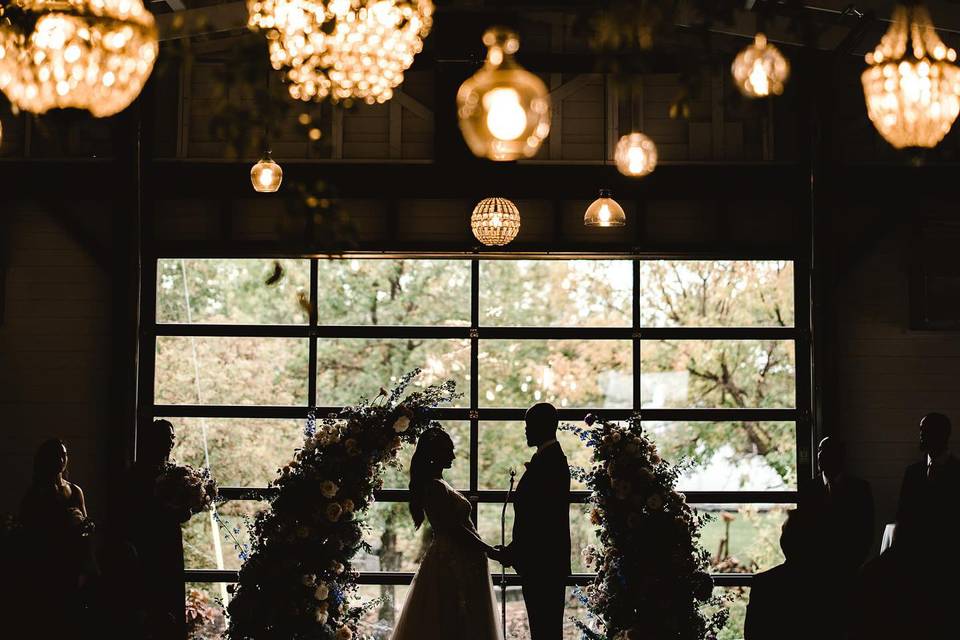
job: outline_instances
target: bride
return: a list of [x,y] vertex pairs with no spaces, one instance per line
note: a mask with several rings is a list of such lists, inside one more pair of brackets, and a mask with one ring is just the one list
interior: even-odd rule
[[418,530],[426,515],[433,530],[433,539],[412,582],[391,640],[501,640],[495,609],[493,588],[486,556],[497,557],[497,551],[481,539],[471,520],[471,506],[468,500],[442,479],[443,469],[450,468],[455,457],[453,442],[448,434],[438,426],[425,431],[419,438],[410,466],[410,512]]

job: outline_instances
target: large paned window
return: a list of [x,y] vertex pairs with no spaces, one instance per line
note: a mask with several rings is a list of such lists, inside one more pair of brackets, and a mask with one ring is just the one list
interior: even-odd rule
[[[479,532],[490,544],[500,542],[500,514],[511,467],[520,469],[533,452],[524,445],[522,417],[526,408],[539,400],[555,404],[566,422],[579,422],[589,412],[620,420],[637,412],[666,459],[691,461],[679,484],[691,504],[712,516],[701,541],[711,554],[719,591],[732,595],[733,614],[727,637],[738,637],[750,575],[779,563],[778,530],[798,494],[798,454],[810,445],[802,405],[810,369],[807,342],[794,321],[800,280],[790,260],[613,259],[349,258],[281,259],[282,277],[266,286],[276,261],[267,259],[159,259],[156,264],[155,323],[149,324],[154,358],[142,375],[152,382],[152,401],[140,411],[145,420],[165,416],[177,426],[176,460],[210,467],[228,501],[217,509],[225,528],[203,514],[184,524],[185,578],[200,608],[225,597],[241,561],[235,546],[246,542],[245,520],[269,505],[268,483],[301,442],[307,411],[316,406],[324,413],[390,386],[408,369],[423,368],[418,385],[453,379],[463,396],[438,414],[457,446],[457,458],[447,478],[470,498]],[[374,551],[359,560],[364,597],[384,599],[368,619],[371,633],[386,638],[427,541],[408,516],[405,472],[391,469],[369,514],[367,540]],[[570,496],[574,575],[569,576],[571,614],[581,606],[572,591],[590,580],[579,552],[596,537],[586,512],[584,486],[575,484]],[[508,576],[507,596],[511,638],[525,638],[525,617],[515,576]],[[588,466],[590,453],[577,439],[563,432],[559,438],[572,465]],[[204,633],[214,637],[223,617],[213,617]],[[568,637],[580,637],[569,624]]]

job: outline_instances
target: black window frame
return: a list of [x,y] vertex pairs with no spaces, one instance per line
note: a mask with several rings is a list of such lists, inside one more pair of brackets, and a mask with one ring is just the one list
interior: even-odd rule
[[[471,261],[471,322],[467,327],[318,325],[318,264],[328,256],[285,256],[310,260],[310,317],[305,325],[193,324],[169,324],[156,322],[157,267],[158,259],[214,257],[193,255],[165,255],[143,262],[140,336],[138,424],[143,426],[156,418],[292,418],[305,420],[312,407],[322,416],[340,407],[317,407],[317,340],[328,338],[458,338],[470,341],[470,406],[437,409],[437,419],[470,422],[470,456],[469,487],[463,492],[471,502],[476,522],[479,503],[502,504],[507,494],[503,490],[479,490],[479,423],[493,421],[522,421],[524,408],[484,408],[479,406],[478,341],[486,339],[544,340],[548,339],[631,340],[633,356],[633,407],[625,409],[560,408],[561,420],[580,421],[588,410],[603,418],[622,419],[639,412],[646,421],[781,421],[795,424],[798,482],[797,491],[720,491],[686,492],[688,504],[800,504],[812,471],[811,377],[812,361],[809,321],[809,272],[806,262],[797,256],[749,252],[721,256],[696,252],[668,255],[595,252],[561,255],[538,254],[497,256],[472,253],[442,254],[411,252],[381,254],[347,253],[330,256],[336,259],[428,259],[442,257]],[[709,409],[641,409],[640,384],[641,377],[640,354],[641,341],[658,339],[717,340],[774,339],[791,340],[795,348],[795,408]],[[154,404],[156,340],[158,336],[273,337],[308,338],[308,396],[306,406],[192,405]],[[632,326],[592,328],[560,327],[480,327],[480,263],[483,259],[630,259],[633,273]],[[640,278],[642,261],[657,260],[783,260],[793,262],[794,322],[792,327],[640,327]],[[184,582],[216,583],[236,582],[238,571],[184,568]],[[220,495],[229,500],[262,500],[271,498],[276,491],[263,487],[220,487]],[[368,585],[405,585],[412,579],[413,573],[363,572],[357,582]],[[713,574],[717,587],[750,587],[753,574]],[[406,502],[408,491],[400,489],[386,489],[376,492],[377,501]],[[591,583],[594,574],[574,574],[567,577],[568,586]],[[585,502],[590,494],[586,491],[571,491],[570,504]],[[507,586],[519,585],[519,576],[507,574]],[[255,256],[216,255],[220,257],[250,258]]]

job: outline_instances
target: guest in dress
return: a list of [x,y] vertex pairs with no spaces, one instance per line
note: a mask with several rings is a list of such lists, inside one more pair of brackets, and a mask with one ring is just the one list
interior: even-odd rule
[[897,526],[909,519],[918,531],[917,540],[924,540],[923,544],[947,544],[960,533],[960,460],[949,451],[949,439],[952,425],[946,415],[939,413],[929,413],[920,421],[920,447],[925,455],[923,460],[909,466],[904,475],[897,512]]
[[813,553],[811,541],[812,529],[808,516],[796,510],[791,510],[782,528],[780,543],[786,560],[783,564],[756,575],[751,585],[749,602],[747,606],[744,633],[745,640],[807,640],[821,637],[822,626],[814,627],[814,596],[817,592],[816,572],[812,560]]
[[139,607],[147,637],[153,639],[181,639],[186,637],[185,616],[185,585],[183,579],[184,560],[181,525],[191,517],[188,511],[174,511],[159,500],[156,494],[156,485],[175,443],[174,426],[168,420],[157,420],[140,432],[137,460],[130,470],[127,485],[128,496],[127,537],[136,553],[136,574],[132,581],[139,590]]
[[97,573],[90,542],[94,524],[88,519],[83,492],[80,487],[68,480],[68,451],[62,440],[52,439],[41,444],[35,455],[32,483],[22,500],[20,514],[20,576],[22,587],[18,602],[20,609],[15,616],[23,622],[31,637],[39,638],[76,635],[85,617],[81,588]]

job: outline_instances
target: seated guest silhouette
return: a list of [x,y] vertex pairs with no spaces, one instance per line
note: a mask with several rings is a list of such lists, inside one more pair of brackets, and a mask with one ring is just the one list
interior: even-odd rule
[[937,535],[947,538],[958,533],[958,522],[960,518],[960,461],[948,449],[951,426],[949,419],[941,413],[929,413],[920,421],[920,448],[926,454],[923,460],[908,467],[903,478],[897,513],[897,526],[908,520],[918,529],[917,540]]
[[813,626],[814,615],[812,595],[816,593],[816,572],[812,563],[811,526],[808,515],[792,509],[782,528],[780,543],[786,560],[783,564],[756,575],[751,585],[750,597],[746,612],[744,634],[745,640],[807,640],[821,637],[822,628]]
[[874,525],[874,506],[872,492],[869,483],[846,472],[845,465],[845,444],[835,438],[825,437],[818,445],[818,464],[822,476],[815,481],[811,501],[817,536],[817,553],[825,569],[831,574],[842,574],[844,579],[852,578],[867,558],[873,541]]

